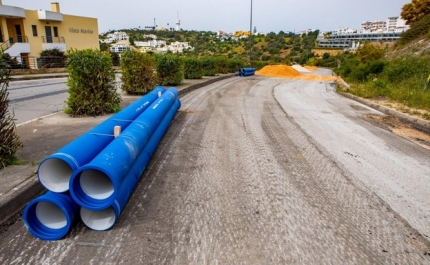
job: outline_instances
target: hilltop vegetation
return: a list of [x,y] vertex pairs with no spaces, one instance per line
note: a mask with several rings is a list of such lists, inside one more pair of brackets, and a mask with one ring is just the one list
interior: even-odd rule
[[[277,63],[290,64],[294,62],[301,64],[305,64],[313,55],[311,50],[314,48],[319,31],[311,32],[306,35],[302,35],[291,33],[286,33],[282,31],[278,33],[271,32],[266,35],[253,35],[252,40],[252,48],[250,53],[250,41],[248,37],[244,38],[240,38],[236,40],[232,38],[222,39],[218,37],[216,33],[208,31],[151,31],[136,29],[122,29],[121,31],[126,32],[130,38],[130,43],[134,43],[134,41],[146,41],[145,35],[154,34],[160,40],[165,40],[168,45],[173,42],[177,41],[182,42],[188,42],[195,50],[185,51],[183,55],[200,57],[207,56],[220,56],[228,58],[240,59],[248,63],[251,55],[253,66],[257,67],[268,64],[273,64]],[[102,43],[101,50],[107,49],[107,45]]]

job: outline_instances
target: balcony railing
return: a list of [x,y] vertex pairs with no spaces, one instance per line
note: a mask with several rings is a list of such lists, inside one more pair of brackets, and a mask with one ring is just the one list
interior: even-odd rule
[[65,43],[65,41],[64,37],[59,36],[61,37],[46,36],[42,36],[42,39],[43,43]]
[[[14,43],[28,43],[28,37],[23,35],[16,35],[18,36],[9,37],[9,39],[2,43],[0,47],[2,50],[6,50],[10,48]],[[3,36],[2,37],[3,39]]]

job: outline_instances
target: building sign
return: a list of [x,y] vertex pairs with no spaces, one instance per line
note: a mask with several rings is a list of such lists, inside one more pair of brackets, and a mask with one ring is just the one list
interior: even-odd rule
[[89,29],[84,29],[72,28],[73,27],[69,28],[69,32],[72,33],[78,33],[89,34],[93,34],[93,30]]

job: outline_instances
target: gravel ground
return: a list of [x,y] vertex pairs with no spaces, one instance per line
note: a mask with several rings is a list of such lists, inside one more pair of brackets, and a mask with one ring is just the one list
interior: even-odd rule
[[[63,241],[45,242],[33,238],[20,221],[1,234],[0,253],[0,264],[273,264],[430,264],[430,243],[417,226],[409,224],[408,217],[391,206],[392,200],[385,201],[383,194],[390,192],[389,196],[397,196],[397,189],[381,189],[366,182],[368,167],[359,167],[360,163],[372,159],[382,145],[389,149],[407,149],[412,160],[421,155],[427,156],[420,160],[423,165],[407,165],[409,161],[387,159],[380,169],[390,170],[400,163],[404,166],[404,179],[417,170],[428,171],[429,151],[420,147],[414,149],[413,144],[365,121],[361,114],[376,114],[372,110],[362,107],[352,108],[346,100],[336,95],[330,85],[323,82],[269,78],[256,76],[245,78],[236,77],[207,86],[181,97],[182,107],[145,172],[119,221],[112,230],[105,232],[92,232],[79,223]],[[367,148],[366,144],[358,145],[356,141],[366,141],[365,137],[347,137],[341,134],[333,134],[334,127],[342,127],[359,134],[358,129],[381,138],[372,148],[358,151],[353,148]],[[383,178],[387,186],[409,185],[397,175],[395,179]],[[330,102],[331,108],[320,110],[313,108],[319,101]],[[428,199],[411,196],[408,200],[420,204],[428,203]],[[415,203],[406,214],[417,214]],[[345,162],[341,155],[355,161]],[[373,175],[374,179],[388,175]],[[422,215],[428,214],[428,206]]]

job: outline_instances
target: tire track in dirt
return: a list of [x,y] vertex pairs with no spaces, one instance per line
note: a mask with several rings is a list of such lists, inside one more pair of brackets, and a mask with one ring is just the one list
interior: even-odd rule
[[[426,248],[425,241],[413,240],[418,249],[411,242],[408,235],[414,231],[406,227],[396,217],[376,196],[351,184],[336,164],[324,156],[300,130],[280,109],[272,95],[272,89],[279,81],[265,81],[257,78],[236,81],[228,87],[215,93],[217,105],[204,115],[205,127],[201,127],[200,149],[192,157],[195,166],[188,177],[188,186],[174,211],[175,219],[170,246],[172,255],[164,261],[170,264],[244,264],[325,263],[348,264],[383,264],[396,262],[418,264],[424,261],[423,252]],[[192,134],[193,128],[187,132]]]
[[295,121],[282,110],[273,95],[273,88],[290,80],[259,77],[249,77],[224,80],[189,93],[182,98],[182,106],[141,179],[122,215],[113,229],[103,233],[88,230],[80,223],[64,241],[46,243],[35,240],[28,234],[17,234],[7,251],[13,252],[24,238],[28,237],[28,247],[12,256],[12,260],[1,260],[6,264],[39,263],[101,264],[403,264],[429,264],[429,257],[423,253],[430,252],[428,242],[418,235],[370,190],[359,182],[351,181],[350,175],[311,138],[305,134]]

